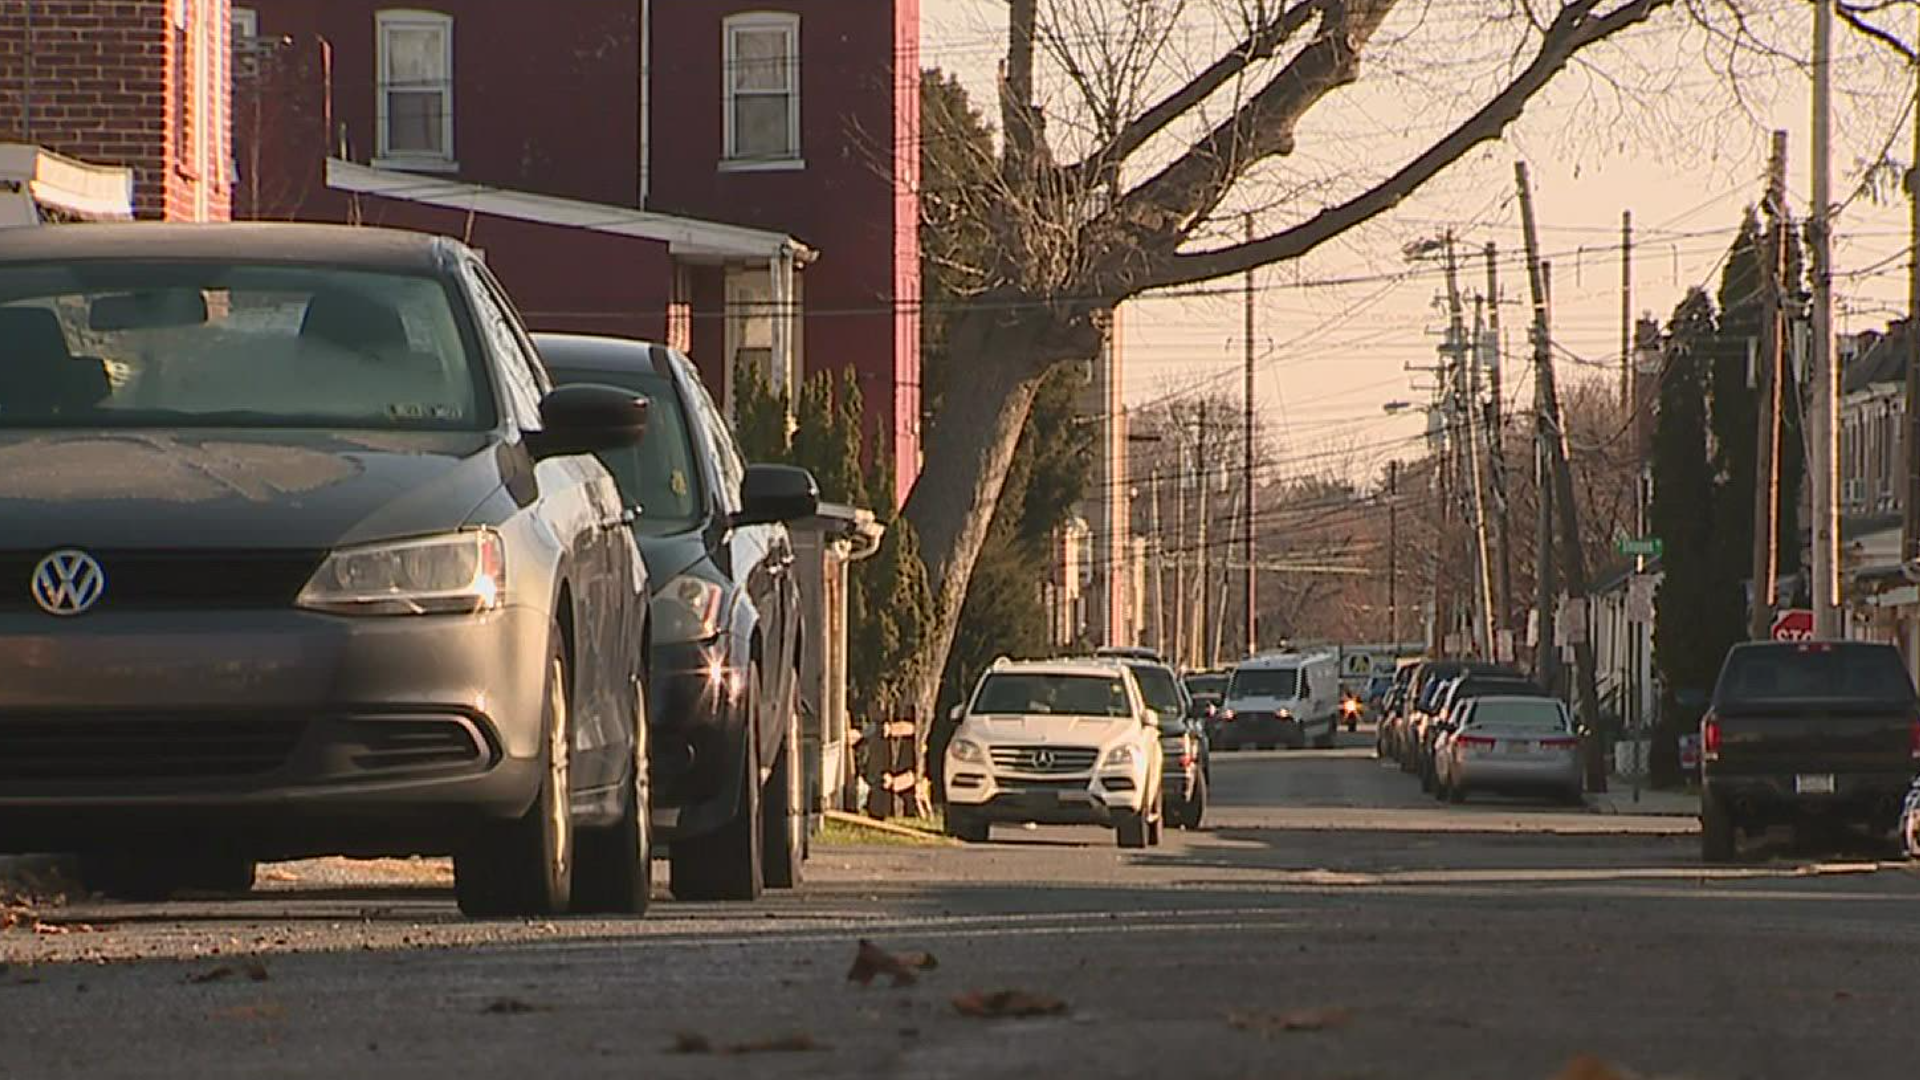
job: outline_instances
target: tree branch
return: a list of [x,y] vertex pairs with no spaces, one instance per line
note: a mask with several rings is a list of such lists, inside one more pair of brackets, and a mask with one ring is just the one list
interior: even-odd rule
[[1548,28],[1532,62],[1493,99],[1414,160],[1366,192],[1283,231],[1249,242],[1217,249],[1166,257],[1146,288],[1163,288],[1205,281],[1305,255],[1319,245],[1391,209],[1478,144],[1498,138],[1521,114],[1528,101],[1551,81],[1579,51],[1643,21],[1674,0],[1630,0],[1604,16],[1591,15],[1600,0],[1576,0],[1566,6]]
[[1877,10],[1886,5],[1853,5],[1845,3],[1837,3],[1834,8],[1839,17],[1858,32],[1883,44],[1896,52],[1910,65],[1920,63],[1920,54],[1916,54],[1915,49],[1899,39],[1896,35],[1870,22],[1864,17],[1867,12]]
[[1228,82],[1255,63],[1272,58],[1282,45],[1326,6],[1328,0],[1298,0],[1276,18],[1254,29],[1248,37],[1199,74],[1125,125],[1111,140],[1065,170],[1069,181],[1081,181],[1117,166],[1181,117],[1204,102]]

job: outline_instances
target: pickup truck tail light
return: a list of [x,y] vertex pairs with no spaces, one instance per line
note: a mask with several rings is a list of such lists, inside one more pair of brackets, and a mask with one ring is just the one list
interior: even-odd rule
[[[1720,755],[1721,743],[1721,734],[1720,723],[1715,715],[1710,713],[1702,720],[1701,733],[1701,752],[1703,761],[1717,761]],[[1920,732],[1920,726],[1915,729]]]

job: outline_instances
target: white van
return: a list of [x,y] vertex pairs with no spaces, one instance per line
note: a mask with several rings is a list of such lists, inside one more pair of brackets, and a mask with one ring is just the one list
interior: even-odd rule
[[1340,699],[1339,660],[1334,652],[1297,653],[1291,652],[1253,657],[1236,665],[1231,674],[1222,707],[1216,715],[1211,734],[1213,747],[1230,750],[1248,747],[1272,748],[1283,745],[1299,750],[1310,744],[1327,749],[1334,745]]

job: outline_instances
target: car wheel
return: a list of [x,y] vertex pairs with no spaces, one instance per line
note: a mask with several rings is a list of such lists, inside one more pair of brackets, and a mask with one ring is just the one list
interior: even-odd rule
[[1435,785],[1435,779],[1430,769],[1422,765],[1416,769],[1418,774],[1422,792],[1433,792]]
[[1155,811],[1146,823],[1146,840],[1149,847],[1159,846],[1162,842],[1166,820],[1163,801],[1156,799],[1152,805],[1163,808]]
[[745,704],[748,720],[740,804],[733,819],[714,833],[670,844],[671,877],[669,882],[673,895],[680,900],[757,900],[765,887],[763,844],[765,833],[762,818],[762,787],[759,781],[759,741],[756,709],[761,681],[757,661],[749,669],[746,692],[751,696]]
[[1454,804],[1462,804],[1466,802],[1469,790],[1466,784],[1456,780],[1447,786],[1447,800]]
[[960,840],[964,843],[986,843],[990,838],[990,823],[983,817],[975,813],[959,809],[949,805],[945,814],[945,830],[947,835]]
[[1575,782],[1562,792],[1562,800],[1567,806],[1584,807],[1586,803],[1583,783]]
[[570,806],[571,705],[569,670],[557,626],[550,635],[544,714],[541,725],[546,740],[541,757],[543,773],[536,797],[526,813],[515,821],[485,825],[477,839],[454,856],[455,890],[460,911],[470,916],[523,916],[559,914],[570,905],[575,839]]
[[1145,816],[1137,811],[1116,811],[1115,816],[1115,824],[1116,840],[1119,847],[1129,849],[1138,849],[1147,847],[1147,822]]
[[255,885],[257,874],[257,861],[243,856],[213,853],[182,856],[177,877],[178,888],[219,894],[242,895],[250,892]]
[[1737,852],[1736,823],[1727,808],[1716,798],[1703,796],[1700,813],[1702,856],[1703,861],[1709,863],[1725,863],[1733,861]]
[[1189,830],[1197,830],[1201,827],[1204,817],[1207,803],[1208,787],[1206,777],[1204,773],[1197,776],[1193,791],[1187,803],[1183,823],[1184,827]]
[[576,842],[576,864],[572,902],[574,912],[643,915],[650,901],[652,888],[652,854],[647,751],[647,691],[644,684],[636,683],[635,732],[628,777],[622,787],[620,816],[611,826],[580,830]]
[[78,861],[81,884],[89,891],[117,900],[140,902],[162,902],[168,900],[182,885],[182,867],[177,859],[160,852],[115,851],[86,853]]
[[1330,724],[1326,734],[1315,742],[1315,746],[1320,749],[1334,749],[1337,744],[1337,726]]
[[784,718],[786,736],[763,793],[763,876],[766,887],[784,889],[796,888],[802,883],[806,818],[802,792],[803,766],[800,747],[796,679],[788,692]]

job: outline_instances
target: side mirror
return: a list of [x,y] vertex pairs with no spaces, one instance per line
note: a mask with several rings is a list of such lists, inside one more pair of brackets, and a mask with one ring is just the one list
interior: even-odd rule
[[949,709],[947,714],[949,719],[957,723],[964,715],[964,704],[956,704]]
[[735,515],[732,524],[740,526],[787,522],[809,517],[817,513],[820,500],[818,486],[812,474],[803,468],[781,465],[758,464],[746,467],[741,490],[741,510]]
[[541,399],[540,408],[543,431],[526,433],[529,447],[536,458],[585,454],[629,448],[640,444],[646,431],[649,406],[647,398],[619,388],[595,384],[575,384],[558,388]]

